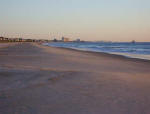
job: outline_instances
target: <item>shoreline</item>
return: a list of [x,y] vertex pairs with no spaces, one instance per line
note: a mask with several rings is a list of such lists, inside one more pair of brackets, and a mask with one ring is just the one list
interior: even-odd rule
[[135,58],[139,59],[150,60],[150,55],[146,54],[140,54],[125,52],[126,53],[122,52],[113,52],[103,51],[91,49],[85,48],[81,48],[71,47],[57,46],[53,45],[49,45],[49,43],[43,43],[43,45],[45,45],[53,47],[59,47],[72,49],[84,51],[89,51],[93,52],[106,53],[111,54],[120,55],[130,58]]
[[[84,49],[86,50],[82,49],[72,48],[62,47],[58,47],[46,45],[40,44],[43,46],[45,46],[55,48],[63,49],[76,51],[83,52],[91,53],[100,55],[101,56],[107,56],[111,57],[122,58],[128,60],[139,61],[146,62],[150,62],[150,59],[141,58],[129,56],[126,56],[131,54],[125,53],[120,54],[122,53],[112,53],[106,52],[92,51],[88,50]],[[125,55],[126,54],[128,55]]]

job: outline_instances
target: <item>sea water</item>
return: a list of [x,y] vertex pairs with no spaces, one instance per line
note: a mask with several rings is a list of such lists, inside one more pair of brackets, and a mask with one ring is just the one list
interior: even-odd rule
[[45,43],[44,45],[46,45],[56,47],[60,47],[76,49],[81,50],[87,51],[102,52],[114,54],[117,54],[129,57],[135,58],[148,59],[150,60],[150,42],[138,42],[134,43],[130,42],[53,42],[49,43]]

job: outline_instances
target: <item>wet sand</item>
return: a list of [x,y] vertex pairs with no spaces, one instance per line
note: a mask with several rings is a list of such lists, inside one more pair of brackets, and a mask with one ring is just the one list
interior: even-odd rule
[[132,59],[126,58],[122,56],[113,55],[102,53],[86,52],[69,49],[57,48],[44,46],[36,44],[29,43],[25,43],[19,44],[20,43],[6,47],[0,46],[0,114],[149,114],[150,112],[150,61],[146,60]]

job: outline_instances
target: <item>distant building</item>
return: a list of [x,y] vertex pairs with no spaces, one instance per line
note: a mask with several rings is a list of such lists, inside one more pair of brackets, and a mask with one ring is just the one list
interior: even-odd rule
[[134,40],[132,40],[131,43],[135,44],[137,42]]
[[10,39],[8,38],[4,38],[4,41],[8,41]]
[[65,42],[69,42],[70,41],[69,38],[62,37],[62,41]]
[[33,40],[31,39],[26,39],[26,42],[33,42]]
[[21,40],[18,38],[14,38],[15,43],[16,42],[19,42]]
[[0,37],[0,41],[5,42],[9,42],[10,40],[10,38]]
[[80,42],[80,39],[76,39],[76,42]]
[[53,42],[57,42],[58,41],[55,37],[53,41]]
[[22,39],[22,42],[26,42],[26,39]]
[[22,42],[24,40],[22,38],[18,38],[19,42]]
[[49,40],[45,39],[40,39],[42,40],[38,39],[31,39],[17,38],[6,38],[1,36],[0,38],[0,42],[49,42]]
[[11,42],[15,41],[13,38],[9,38],[9,42]]
[[0,37],[0,41],[3,41],[4,39],[4,37]]

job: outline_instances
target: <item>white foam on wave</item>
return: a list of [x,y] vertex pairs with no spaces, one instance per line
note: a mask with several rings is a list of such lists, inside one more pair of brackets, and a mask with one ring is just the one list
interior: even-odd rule
[[122,55],[126,57],[132,58],[136,58],[141,59],[150,60],[150,55],[137,54],[123,53],[119,53],[115,52],[117,53],[112,53],[110,54]]
[[44,43],[43,45],[55,47],[60,47],[73,49],[78,50],[85,51],[98,52],[102,52],[111,54],[120,55],[130,58],[136,58],[141,59],[150,60],[150,55],[136,54],[127,53],[113,52],[108,52],[97,50],[98,51],[86,48],[80,48],[72,47],[58,46],[54,45],[56,46],[52,45],[49,45],[49,43]]

